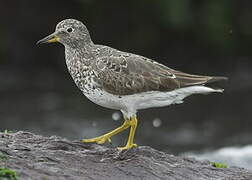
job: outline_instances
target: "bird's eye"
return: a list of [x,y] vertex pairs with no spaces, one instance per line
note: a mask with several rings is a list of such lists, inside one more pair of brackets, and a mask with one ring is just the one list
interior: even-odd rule
[[74,31],[73,30],[72,28],[68,28],[67,31],[68,32],[70,33]]

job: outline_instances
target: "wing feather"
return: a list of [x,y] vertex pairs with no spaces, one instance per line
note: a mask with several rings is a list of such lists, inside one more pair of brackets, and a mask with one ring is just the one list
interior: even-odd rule
[[95,74],[97,75],[96,82],[98,84],[106,91],[113,94],[118,95],[127,95],[149,91],[170,91],[182,87],[190,86],[195,85],[204,84],[214,78],[213,77],[205,76],[193,75],[174,70],[163,65],[157,62],[147,58],[137,55],[129,53],[119,51],[115,49],[109,47],[103,46],[101,50],[100,48],[96,58],[96,63],[94,63]]

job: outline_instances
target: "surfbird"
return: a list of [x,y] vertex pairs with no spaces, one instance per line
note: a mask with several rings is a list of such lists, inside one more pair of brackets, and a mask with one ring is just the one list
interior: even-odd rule
[[125,119],[123,124],[119,127],[106,134],[90,139],[83,139],[82,142],[87,143],[93,142],[102,144],[108,141],[111,142],[111,137],[129,128],[129,135],[127,143],[124,147],[119,147],[119,151],[138,146],[133,142],[138,121],[136,115],[138,110],[156,107],[160,107],[182,103],[184,98],[193,94],[205,94],[217,92],[223,92],[223,89],[209,87],[210,83],[228,79],[225,77],[207,76],[187,74],[170,68],[151,59],[138,55],[121,51],[107,46],[94,44],[86,27],[82,22],[74,19],[66,19],[57,24],[55,32],[39,41],[37,44],[58,42],[64,45],[65,49],[65,57],[67,67],[75,83],[85,96],[94,103],[104,107],[121,111]]

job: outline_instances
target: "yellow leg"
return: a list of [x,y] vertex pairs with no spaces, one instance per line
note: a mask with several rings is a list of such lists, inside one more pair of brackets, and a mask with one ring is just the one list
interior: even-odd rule
[[133,143],[134,141],[135,132],[137,127],[137,118],[135,117],[133,117],[129,120],[128,121],[130,122],[130,126],[131,126],[129,135],[128,140],[126,146],[122,147],[119,147],[118,150],[126,150],[134,147],[138,147],[136,146],[138,145]]
[[119,127],[115,129],[108,133],[101,136],[90,139],[85,139],[81,140],[81,142],[86,143],[93,143],[93,142],[95,143],[102,144],[106,142],[107,141],[111,142],[111,139],[110,138],[115,135],[123,131],[124,130],[125,130],[131,126],[131,122],[129,120],[125,120],[123,124]]

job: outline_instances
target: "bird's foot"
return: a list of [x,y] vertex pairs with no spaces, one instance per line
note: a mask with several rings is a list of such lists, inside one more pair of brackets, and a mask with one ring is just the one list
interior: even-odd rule
[[121,126],[113,130],[112,131],[105,134],[101,136],[90,139],[85,139],[81,140],[81,142],[86,143],[95,143],[102,144],[106,142],[107,141],[111,143],[111,139],[110,138],[115,135],[125,130],[131,126],[131,121],[126,120]]
[[127,150],[132,148],[137,147],[137,144],[127,144],[126,146],[122,147],[120,147],[116,148],[120,151]]
[[95,137],[97,138],[85,139],[81,140],[81,142],[86,143],[91,143],[104,144],[107,140],[110,144],[112,142],[109,136],[103,135],[104,136]]

